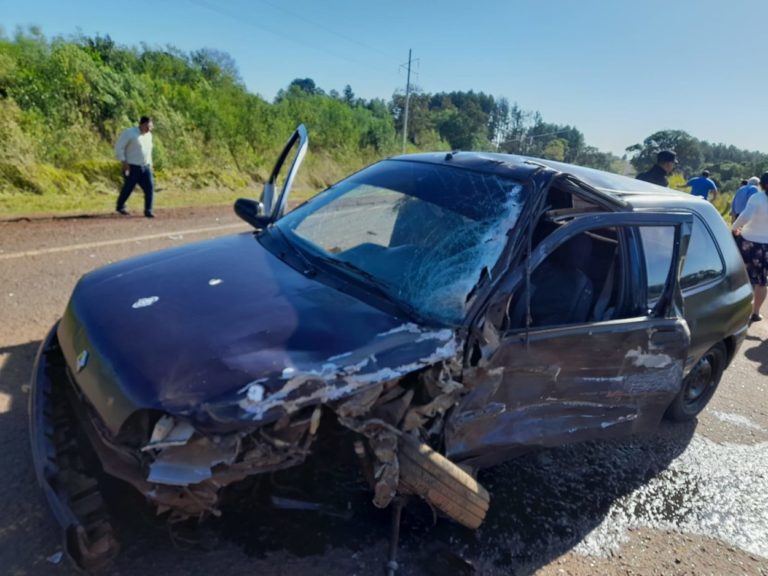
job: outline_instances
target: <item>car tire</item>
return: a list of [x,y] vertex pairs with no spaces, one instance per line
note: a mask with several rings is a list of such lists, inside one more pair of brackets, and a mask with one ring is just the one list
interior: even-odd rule
[[682,388],[667,410],[665,416],[671,420],[681,422],[688,421],[696,417],[705,407],[713,395],[718,386],[727,362],[727,350],[723,342],[718,342],[704,354],[683,380]]
[[412,436],[404,435],[400,439],[398,450],[400,466],[400,482],[407,491],[417,494],[446,515],[468,528],[477,529],[483,521],[489,506],[489,493],[473,477],[449,460]]

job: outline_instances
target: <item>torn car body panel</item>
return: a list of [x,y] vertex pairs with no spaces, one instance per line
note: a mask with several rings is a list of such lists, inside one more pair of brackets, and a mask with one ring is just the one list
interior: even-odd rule
[[[496,350],[472,376],[473,388],[463,397],[450,420],[446,436],[446,453],[450,458],[480,467],[490,466],[536,447],[550,447],[591,438],[596,439],[652,430],[657,426],[664,410],[678,391],[689,337],[685,323],[677,319],[659,321],[644,319],[637,321],[615,321],[587,331],[582,325],[531,332],[527,336],[518,332],[503,337]],[[660,331],[670,338],[662,352],[652,341]]]

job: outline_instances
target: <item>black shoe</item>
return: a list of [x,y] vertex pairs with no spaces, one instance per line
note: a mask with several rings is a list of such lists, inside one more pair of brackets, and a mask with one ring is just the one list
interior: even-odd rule
[[117,208],[116,211],[117,212],[122,215],[127,216],[129,215],[129,212],[123,207],[121,208]]
[[755,313],[753,313],[750,319],[750,323],[761,321],[763,319],[762,315]]
[[145,212],[144,215],[147,218],[155,218],[155,215],[151,212]]

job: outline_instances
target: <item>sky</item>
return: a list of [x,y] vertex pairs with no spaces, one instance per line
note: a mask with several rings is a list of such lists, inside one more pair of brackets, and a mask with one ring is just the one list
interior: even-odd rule
[[133,0],[127,3],[77,0],[0,0],[0,27],[8,38],[18,27],[39,26],[46,36],[109,35],[118,45],[159,47],[171,45],[186,52],[209,47],[232,55],[248,90],[270,100],[295,78],[312,78],[321,89],[342,91],[348,83],[358,97],[387,99],[405,88],[408,53],[413,50],[412,83],[427,93],[472,90],[506,98],[526,110],[540,112],[546,122],[572,125],[582,131],[588,144],[618,154],[660,129],[681,129],[700,139],[768,153],[767,75],[768,35],[761,28],[768,20],[768,0],[479,0],[388,0],[382,3],[359,0]]

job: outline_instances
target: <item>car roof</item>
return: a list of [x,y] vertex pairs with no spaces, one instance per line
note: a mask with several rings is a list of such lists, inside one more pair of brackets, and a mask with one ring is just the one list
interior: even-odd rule
[[686,200],[707,202],[689,194],[621,175],[581,166],[539,158],[508,154],[485,152],[473,152],[455,151],[401,155],[391,158],[395,160],[413,161],[457,166],[462,168],[498,174],[521,180],[526,179],[537,171],[542,169],[557,173],[565,173],[570,174],[601,192],[616,197],[631,204],[633,195],[656,196],[661,204],[670,202],[677,204]]

